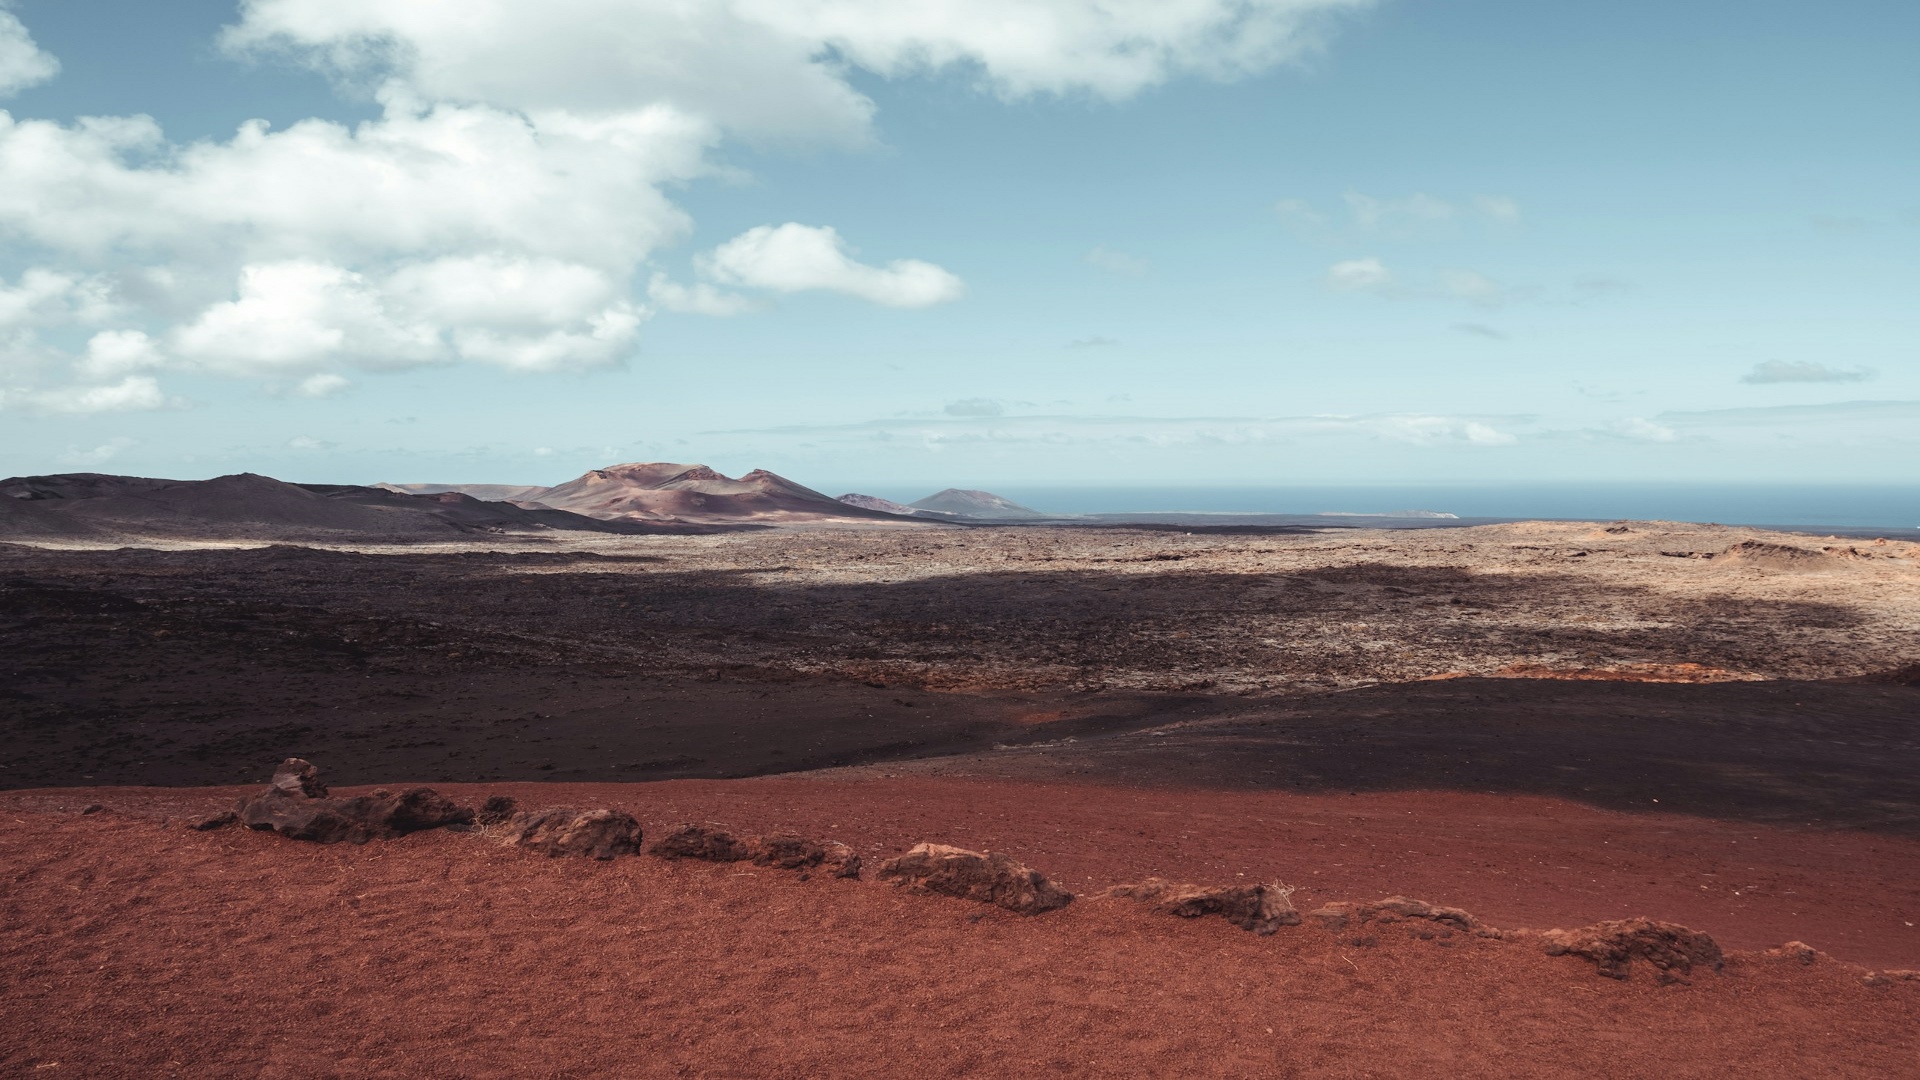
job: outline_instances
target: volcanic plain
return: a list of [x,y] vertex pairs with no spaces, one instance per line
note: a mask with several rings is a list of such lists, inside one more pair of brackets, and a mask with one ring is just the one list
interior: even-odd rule
[[[1104,528],[873,521],[678,536],[566,532],[390,542],[76,538],[0,544],[0,870],[0,1070],[34,1076],[1269,1075],[1920,1075],[1920,779],[1920,544],[1663,523],[1543,523],[1413,530]],[[652,835],[680,821],[839,840],[873,864],[924,840],[1008,853],[1083,896],[1066,910],[1031,916],[861,881],[809,880],[735,864],[537,859],[469,831],[328,847],[246,830],[184,827],[258,789],[288,756],[316,761],[341,791],[427,783],[456,800],[623,808]],[[1216,920],[1158,918],[1096,894],[1149,876],[1204,884],[1285,883],[1300,911],[1399,894],[1468,910],[1487,928],[1545,929],[1640,917],[1687,925],[1729,949],[1724,966],[1664,981],[1640,963],[1623,980],[1503,937],[1305,924],[1260,937]]]

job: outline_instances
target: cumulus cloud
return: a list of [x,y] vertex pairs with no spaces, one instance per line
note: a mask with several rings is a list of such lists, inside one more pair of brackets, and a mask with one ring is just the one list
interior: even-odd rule
[[965,292],[961,279],[941,267],[918,260],[900,258],[880,268],[854,261],[836,229],[789,222],[780,226],[758,226],[722,244],[700,262],[704,273],[722,284],[762,288],[780,292],[826,290],[854,296],[885,306],[908,308],[925,307],[958,299]]
[[718,289],[710,284],[702,282],[686,285],[675,282],[665,274],[656,272],[649,281],[648,297],[662,309],[670,312],[725,317],[741,314],[755,309],[759,306],[752,298]]
[[52,79],[61,68],[57,59],[39,49],[25,26],[0,3],[0,97],[5,97]]
[[13,391],[0,398],[0,406],[22,405],[40,413],[74,415],[159,409],[172,404],[152,376],[129,376],[117,382],[100,385],[76,385],[36,391]]
[[[921,5],[877,0],[572,0],[394,4],[381,0],[244,0],[221,42],[234,55],[289,58],[375,96],[381,113],[357,126],[310,118],[280,129],[249,121],[230,138],[177,144],[149,116],[91,117],[64,124],[0,114],[0,237],[31,271],[0,287],[0,367],[16,382],[7,401],[80,410],[167,402],[155,379],[176,368],[320,388],[344,372],[464,361],[531,371],[574,370],[622,363],[652,311],[737,315],[755,303],[727,288],[838,292],[892,307],[916,308],[958,299],[962,281],[935,263],[903,257],[880,265],[857,261],[835,229],[791,223],[750,230],[700,260],[706,280],[684,286],[658,273],[656,254],[690,235],[692,222],[668,192],[718,171],[712,156],[727,138],[868,142],[875,105],[855,87],[856,69],[885,78],[952,74],[1002,98],[1074,93],[1115,100],[1179,77],[1231,79],[1270,69],[1320,47],[1335,15],[1368,7],[1372,0],[999,0]],[[0,94],[50,78],[57,68],[12,15],[0,10]]]
[[342,392],[351,386],[351,382],[343,376],[333,373],[318,373],[301,380],[295,384],[293,391],[298,396],[316,399],[330,397]]
[[1327,16],[1368,7],[1371,0],[1184,0],[1176,4],[1080,0],[971,0],[967,3],[902,4],[888,0],[555,0],[535,6],[515,0],[469,0],[460,4],[397,4],[380,0],[245,0],[241,21],[225,33],[227,47],[241,52],[278,51],[345,78],[373,82],[397,78],[432,100],[488,101],[523,110],[607,111],[637,99],[667,102],[749,136],[865,139],[875,106],[846,80],[848,66],[891,77],[955,70],[1005,97],[1082,92],[1116,100],[1182,75],[1227,80],[1256,73],[1311,52],[1324,40]]
[[1089,251],[1082,259],[1086,264],[1110,272],[1130,276],[1141,276],[1149,271],[1149,262],[1145,258],[1100,246]]
[[1749,384],[1809,383],[1844,383],[1864,381],[1871,378],[1875,372],[1865,368],[1838,368],[1816,362],[1788,362],[1775,360],[1758,363],[1739,380]]
[[1639,441],[1664,443],[1678,441],[1679,435],[1673,428],[1644,418],[1628,418],[1616,422],[1608,429],[1609,433],[1621,438]]

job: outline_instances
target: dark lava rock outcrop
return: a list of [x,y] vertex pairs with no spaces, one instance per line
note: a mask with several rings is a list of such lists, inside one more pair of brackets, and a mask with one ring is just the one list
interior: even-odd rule
[[552,857],[581,856],[605,860],[622,855],[637,854],[641,850],[642,830],[636,819],[628,813],[606,809],[579,810],[571,808],[555,808],[539,811],[515,813],[507,823],[501,842],[544,853]]
[[881,865],[877,877],[916,891],[930,892],[993,904],[1020,914],[1031,915],[1066,907],[1075,897],[1038,872],[999,852],[984,853],[943,845],[920,843],[905,854]]
[[1280,926],[1298,925],[1302,918],[1290,902],[1293,888],[1275,883],[1208,887],[1150,878],[1145,882],[1115,886],[1106,891],[1107,896],[1134,900],[1149,905],[1155,913],[1191,918],[1218,914],[1235,926],[1262,935],[1273,934]]
[[434,828],[470,825],[474,819],[472,810],[457,805],[429,788],[415,788],[396,794],[380,791],[372,795],[341,798],[330,797],[316,766],[302,759],[292,757],[280,763],[266,792],[242,801],[235,811],[238,822],[252,829],[275,832],[290,838],[325,843],[363,843],[375,838],[389,838]]
[[860,857],[846,845],[835,841],[819,842],[787,834],[776,834],[753,838],[739,838],[724,830],[691,824],[680,826],[652,845],[649,852],[664,858],[729,862],[750,861],[756,865],[804,871],[820,868],[839,878],[858,878],[861,866]]
[[1680,925],[1642,918],[1608,921],[1577,929],[1544,931],[1539,938],[1549,955],[1574,955],[1594,963],[1601,974],[1614,979],[1627,979],[1632,961],[1644,960],[1654,968],[1662,982],[1678,981],[1697,964],[1719,971],[1725,959],[1721,948],[1709,935]]
[[483,825],[497,825],[509,822],[519,810],[517,800],[509,796],[495,795],[485,800],[477,813],[477,821]]

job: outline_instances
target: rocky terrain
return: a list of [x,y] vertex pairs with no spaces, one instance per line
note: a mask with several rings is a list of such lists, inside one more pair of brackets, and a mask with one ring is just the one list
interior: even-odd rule
[[[562,530],[263,542],[257,535],[39,538],[0,549],[0,863],[0,1069],[32,1075],[397,1076],[1193,1074],[1714,1075],[1762,1068],[1809,1076],[1898,1075],[1920,1056],[1920,984],[1887,974],[1920,967],[1920,550],[1910,543],[1657,523],[1529,524],[1417,530],[839,526],[808,527],[662,536]],[[323,763],[340,785],[259,797],[275,761],[295,755]],[[1465,912],[1493,937],[1382,899],[1398,895]],[[229,828],[186,829],[244,798]],[[817,869],[834,865],[868,867],[863,883]]]

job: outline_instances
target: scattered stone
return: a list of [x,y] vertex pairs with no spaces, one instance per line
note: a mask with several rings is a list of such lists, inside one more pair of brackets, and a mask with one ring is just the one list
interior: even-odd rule
[[1189,884],[1176,884],[1157,877],[1141,883],[1119,885],[1108,889],[1105,895],[1149,904],[1155,913],[1190,918],[1219,914],[1236,927],[1263,935],[1271,935],[1282,925],[1298,925],[1302,919],[1290,902],[1293,887],[1273,883],[1233,886],[1206,887]]
[[754,845],[735,837],[727,831],[693,824],[687,824],[678,827],[650,847],[650,853],[664,858],[677,859],[686,858],[724,862],[746,861],[755,857]]
[[1593,962],[1604,977],[1627,979],[1632,961],[1643,959],[1655,968],[1661,982],[1679,982],[1697,963],[1719,971],[1725,958],[1717,943],[1708,935],[1677,924],[1638,918],[1597,923],[1580,929],[1547,931],[1539,936],[1548,955],[1574,955]]
[[238,823],[240,817],[234,810],[226,810],[201,818],[190,823],[187,828],[197,831],[210,831],[226,827]]
[[757,865],[806,871],[819,868],[828,872],[835,878],[858,878],[861,866],[860,857],[848,846],[835,840],[822,843],[791,835],[779,834],[761,837],[750,844],[754,852],[751,860]]
[[511,797],[495,795],[485,800],[477,814],[478,823],[491,826],[505,823],[511,820],[519,810],[517,800]]
[[1309,914],[1322,928],[1335,932],[1345,929],[1351,924],[1374,922],[1388,924],[1411,920],[1429,921],[1456,930],[1464,931],[1475,930],[1477,923],[1471,914],[1461,909],[1441,906],[1402,896],[1395,896],[1371,903],[1336,902],[1327,904]]
[[1073,901],[1073,895],[1044,876],[1001,853],[971,851],[950,846],[922,843],[904,854],[881,865],[877,877],[917,891],[930,892],[993,904],[1021,914],[1032,915],[1064,907]]
[[1800,941],[1789,941],[1774,949],[1768,950],[1765,955],[1774,958],[1792,961],[1809,967],[1822,955],[1810,946]]
[[102,804],[95,803],[84,806],[80,812],[83,816],[96,814],[105,809]]
[[724,862],[752,861],[756,865],[782,869],[808,871],[819,867],[837,878],[858,878],[861,867],[860,858],[847,845],[832,841],[823,843],[788,834],[778,834],[754,838],[740,838],[724,830],[686,823],[651,845],[650,852],[661,857],[675,859],[685,858]]
[[630,814],[608,809],[580,810],[569,808],[556,808],[541,811],[515,813],[508,822],[501,842],[544,853],[551,857],[582,856],[605,860],[621,855],[636,854],[641,850],[642,833],[639,823]]
[[367,796],[331,799],[319,778],[319,769],[303,759],[290,758],[280,764],[267,791],[243,802],[236,808],[236,818],[251,829],[277,832],[286,837],[324,843],[348,842],[359,844],[375,838],[388,838],[433,828],[469,825],[474,812],[453,803],[430,788],[414,788],[396,795],[383,791]]

